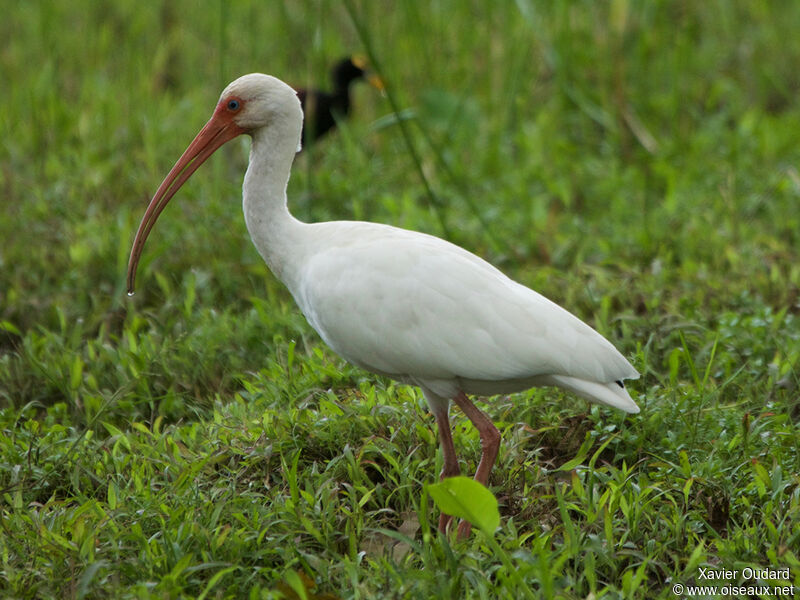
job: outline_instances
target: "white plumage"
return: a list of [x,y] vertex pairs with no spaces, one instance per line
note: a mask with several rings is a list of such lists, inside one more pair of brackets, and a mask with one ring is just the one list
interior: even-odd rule
[[[311,325],[331,348],[357,366],[421,387],[437,419],[445,463],[442,477],[459,472],[449,428],[448,409],[451,398],[461,407],[481,433],[483,453],[475,478],[486,484],[499,447],[499,434],[486,416],[467,399],[466,394],[489,395],[514,392],[541,385],[562,387],[584,398],[634,413],[640,411],[621,383],[639,374],[611,343],[579,319],[533,290],[514,282],[489,263],[459,247],[435,237],[385,225],[361,222],[300,223],[286,207],[286,189],[293,157],[299,144],[303,116],[295,92],[281,81],[267,75],[253,74],[239,78],[226,88],[211,119],[168,174],[147,209],[134,242],[129,267],[129,287],[132,292],[136,268],[144,243],[162,209],[195,169],[225,142],[245,132],[254,138],[243,188],[245,221],[255,245],[274,273],[285,283]],[[451,520],[443,514],[439,527],[445,530]],[[469,524],[462,524],[461,535],[469,531]]]
[[450,399],[460,391],[470,394],[497,394],[523,390],[536,385],[558,385],[549,376],[570,377],[574,388],[579,380],[598,383],[608,392],[595,397],[587,387],[581,395],[634,413],[638,410],[626,391],[614,382],[637,376],[636,371],[608,341],[584,323],[543,296],[511,280],[493,266],[461,248],[433,236],[370,223],[340,222],[311,225],[306,245],[316,248],[300,267],[298,278],[286,283],[311,325],[333,349],[351,362],[366,369],[419,385],[430,393]]

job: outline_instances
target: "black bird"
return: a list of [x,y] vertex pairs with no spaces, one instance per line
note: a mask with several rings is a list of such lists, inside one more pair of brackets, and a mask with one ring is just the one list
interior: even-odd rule
[[308,141],[316,141],[336,126],[336,119],[346,117],[350,109],[350,84],[355,81],[365,79],[374,87],[378,89],[383,89],[382,81],[375,75],[370,74],[366,68],[366,61],[360,57],[348,57],[342,59],[335,64],[331,71],[331,77],[333,84],[333,89],[329,92],[313,89],[298,89],[297,94],[300,100],[305,116],[302,138],[303,146]]

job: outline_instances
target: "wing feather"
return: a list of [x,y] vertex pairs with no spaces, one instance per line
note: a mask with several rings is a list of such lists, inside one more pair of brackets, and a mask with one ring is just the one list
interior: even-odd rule
[[344,229],[339,221],[334,228],[319,223],[315,235],[319,247],[302,263],[302,275],[290,289],[312,326],[332,348],[351,362],[373,371],[420,382],[439,380],[519,381],[555,375],[604,384],[639,375],[610,342],[576,317],[538,293],[512,280],[481,258],[439,238],[382,225],[352,222]]

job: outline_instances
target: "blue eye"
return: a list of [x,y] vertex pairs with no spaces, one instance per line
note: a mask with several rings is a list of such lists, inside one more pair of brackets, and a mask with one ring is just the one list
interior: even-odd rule
[[234,99],[230,99],[227,105],[228,110],[235,111],[239,110],[240,106],[240,104],[239,100]]

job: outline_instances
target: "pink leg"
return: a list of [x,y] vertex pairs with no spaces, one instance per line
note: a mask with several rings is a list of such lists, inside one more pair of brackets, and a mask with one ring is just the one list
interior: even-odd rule
[[[434,410],[434,415],[436,419],[443,456],[444,464],[440,476],[440,480],[457,475],[460,473],[449,423],[448,408],[446,404],[443,408]],[[439,531],[445,534],[452,520],[452,516],[441,513],[439,523]]]
[[[482,451],[481,457],[475,474],[474,479],[484,485],[488,485],[489,475],[494,465],[498,454],[501,438],[500,432],[486,415],[472,403],[464,393],[460,392],[454,400],[476,428],[480,436]],[[458,536],[463,539],[468,536],[471,530],[471,524],[467,521],[462,521],[458,528]],[[450,442],[452,447],[452,438]]]

